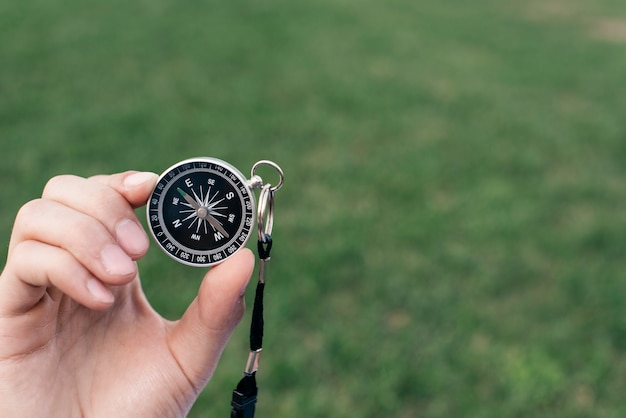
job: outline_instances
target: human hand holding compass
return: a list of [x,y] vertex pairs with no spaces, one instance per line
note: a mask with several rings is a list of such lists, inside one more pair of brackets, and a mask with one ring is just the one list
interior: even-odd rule
[[[41,416],[51,414],[62,417],[80,415],[96,417],[130,416],[147,417],[179,417],[185,415],[212,374],[226,342],[243,314],[243,294],[253,268],[254,258],[249,250],[238,251],[205,274],[197,296],[178,322],[166,321],[153,310],[143,293],[135,261],[146,253],[149,243],[133,210],[147,203],[158,176],[151,173],[126,172],[109,176],[99,176],[87,179],[73,176],[56,177],[47,183],[42,198],[24,204],[15,221],[6,263],[0,281],[0,417]],[[195,213],[185,224],[185,235],[191,237],[197,227],[207,242],[191,240],[209,248],[219,233],[223,242],[236,235],[227,219],[223,231],[211,222],[223,219],[219,214],[240,213],[220,209],[228,199],[218,194],[213,203],[183,200],[192,207],[177,206],[172,222],[179,221],[183,229],[184,209]],[[216,194],[203,185],[201,195],[203,199]]]

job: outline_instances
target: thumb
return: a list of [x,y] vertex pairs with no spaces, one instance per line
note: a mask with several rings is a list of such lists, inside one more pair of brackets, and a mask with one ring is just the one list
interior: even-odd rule
[[200,287],[198,296],[189,307],[181,319],[172,330],[169,339],[170,349],[187,378],[197,391],[201,390],[213,374],[223,350],[235,327],[240,321],[245,310],[244,293],[254,267],[254,257],[250,249],[243,249],[219,265],[212,268],[206,275]]

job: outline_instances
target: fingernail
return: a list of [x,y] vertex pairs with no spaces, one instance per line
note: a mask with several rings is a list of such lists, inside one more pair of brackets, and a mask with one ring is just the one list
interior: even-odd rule
[[158,177],[155,173],[147,172],[139,172],[131,174],[124,179],[124,185],[127,189],[131,189],[144,183],[148,181],[152,181]]
[[86,286],[91,295],[98,301],[103,303],[110,304],[114,302],[114,297],[112,293],[99,281],[96,279],[92,278],[87,281]]
[[110,274],[115,275],[128,275],[135,272],[136,268],[135,264],[131,258],[119,247],[115,245],[109,244],[101,251],[101,259],[106,271]]
[[118,223],[116,230],[116,237],[119,244],[130,254],[137,255],[144,254],[147,250],[149,246],[149,240],[147,235],[143,229],[137,223],[130,219],[126,219]]

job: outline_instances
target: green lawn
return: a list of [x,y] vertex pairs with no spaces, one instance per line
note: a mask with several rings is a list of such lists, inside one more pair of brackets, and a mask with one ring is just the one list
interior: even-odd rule
[[[122,1],[31,0],[0,3],[0,173],[3,179],[0,203],[0,235],[7,244],[14,214],[25,201],[37,197],[49,176],[67,172],[85,176],[131,169],[161,171],[180,159],[204,155],[228,160],[246,173],[258,159],[273,159],[284,168],[287,183],[277,196],[271,275],[267,288],[265,348],[259,378],[258,417],[494,417],[626,417],[626,88],[626,3],[613,0],[448,1],[358,0],[200,2]],[[176,264],[154,247],[140,265],[146,294],[167,318],[178,318],[195,294],[202,272]],[[215,376],[192,411],[190,417],[228,417],[231,391],[239,379],[247,354],[248,314],[232,339]]]

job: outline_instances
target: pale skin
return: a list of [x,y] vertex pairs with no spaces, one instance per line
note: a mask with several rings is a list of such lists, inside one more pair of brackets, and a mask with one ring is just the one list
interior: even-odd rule
[[[179,321],[167,321],[154,311],[144,295],[135,262],[146,254],[150,242],[133,210],[144,205],[158,177],[153,173],[127,172],[107,176],[98,176],[87,179],[73,176],[59,176],[48,181],[41,198],[24,205],[17,215],[9,246],[7,261],[0,278],[0,417],[184,417],[211,377],[223,350],[244,311],[243,295],[254,266],[254,256],[246,248],[206,273],[199,287],[198,294]],[[177,280],[199,280],[200,277],[174,277],[171,291],[175,291]]]

